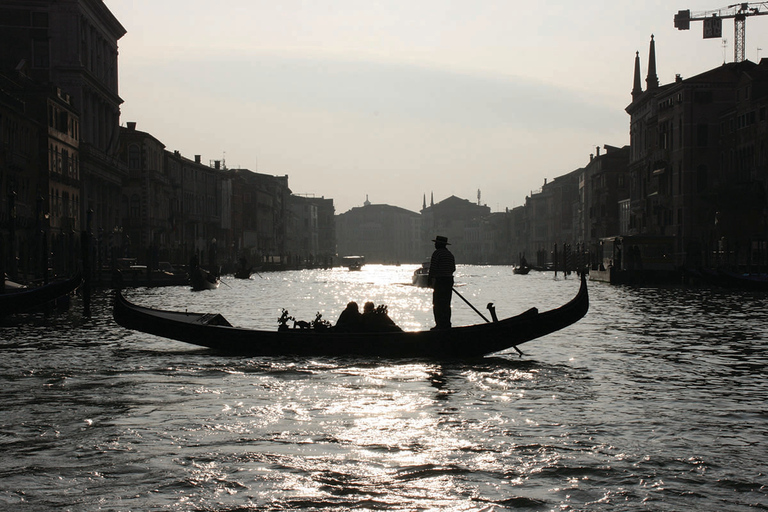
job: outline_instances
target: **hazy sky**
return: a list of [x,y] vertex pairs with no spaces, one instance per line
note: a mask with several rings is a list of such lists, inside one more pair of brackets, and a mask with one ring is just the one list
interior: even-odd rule
[[[526,196],[549,180],[586,165],[596,146],[628,144],[629,117],[624,110],[631,100],[635,51],[639,51],[644,80],[647,69],[650,35],[655,34],[658,76],[662,84],[673,82],[677,73],[687,78],[733,60],[733,21],[723,20],[723,39],[703,40],[700,21],[684,32],[673,28],[673,16],[680,8],[700,12],[727,7],[716,0],[682,2],[625,0],[520,2],[509,0],[219,0],[104,0],[128,32],[119,42],[120,95],[123,99],[121,122],[137,121],[138,127],[189,158],[200,153],[204,162],[224,159],[228,168],[245,168],[272,175],[288,175],[292,192],[334,198],[337,214],[362,205],[365,199],[418,211],[425,195],[439,201],[453,194],[476,202],[478,189],[484,202],[495,212],[523,204]],[[753,61],[768,55],[768,16],[752,16],[746,22],[746,56]]]

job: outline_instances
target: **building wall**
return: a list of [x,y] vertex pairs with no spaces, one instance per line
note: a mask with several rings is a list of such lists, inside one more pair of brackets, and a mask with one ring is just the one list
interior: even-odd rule
[[367,202],[364,206],[355,208],[336,216],[336,229],[339,257],[351,255],[360,255],[365,257],[367,263],[419,263],[432,252],[421,250],[421,244],[413,237],[421,233],[417,227],[419,214],[401,208],[388,205],[374,205]]

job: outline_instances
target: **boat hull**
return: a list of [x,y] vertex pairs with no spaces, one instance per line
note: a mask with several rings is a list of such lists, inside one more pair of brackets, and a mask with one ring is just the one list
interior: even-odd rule
[[119,325],[127,328],[216,350],[220,352],[264,356],[294,355],[299,356],[356,356],[394,358],[463,358],[478,357],[505,350],[564,328],[578,321],[588,312],[589,304],[586,282],[582,277],[581,289],[574,299],[559,308],[541,313],[533,308],[517,316],[494,322],[441,330],[403,332],[338,332],[330,328],[320,330],[308,329],[289,329],[273,331],[250,330],[231,326],[221,315],[165,311],[138,306],[127,301],[120,292],[115,293],[114,318]]
[[35,288],[24,288],[17,291],[0,294],[0,316],[26,312],[44,306],[49,303],[67,295],[76,290],[82,284],[82,275],[79,273],[69,279],[52,282],[46,285]]

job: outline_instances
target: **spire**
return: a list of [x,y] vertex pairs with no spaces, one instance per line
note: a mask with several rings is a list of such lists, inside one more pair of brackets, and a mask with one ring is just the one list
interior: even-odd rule
[[434,194],[432,191],[431,196],[431,202],[430,206],[434,207]]
[[633,101],[642,94],[641,75],[639,53],[637,50],[636,55],[634,69],[634,85],[632,91],[632,97]]
[[371,204],[368,198],[368,194],[366,194],[366,199],[364,203],[364,206],[370,206]]
[[422,209],[426,209],[426,196],[424,193],[423,198],[423,204]]
[[651,36],[650,46],[649,53],[648,74],[646,80],[647,90],[656,89],[659,85],[659,80],[656,71],[655,43],[653,34]]

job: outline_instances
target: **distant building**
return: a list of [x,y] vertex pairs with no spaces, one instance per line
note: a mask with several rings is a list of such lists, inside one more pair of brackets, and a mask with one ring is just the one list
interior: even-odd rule
[[427,207],[425,199],[421,213],[422,217],[421,250],[426,255],[430,255],[434,249],[431,241],[436,235],[447,236],[451,245],[451,249],[458,263],[482,263],[488,258],[483,249],[483,241],[481,237],[482,227],[484,220],[490,213],[490,207],[483,205],[479,205],[453,195],[435,204],[432,199]]
[[291,191],[288,185],[288,176],[275,176],[253,172],[247,169],[228,170],[232,180],[232,224],[234,251],[238,257],[244,256],[256,266],[260,263],[287,264],[290,251],[287,245],[287,231],[289,219],[289,203]]
[[289,199],[289,219],[286,239],[289,254],[295,255],[296,264],[315,266],[332,266],[336,258],[336,232],[333,200],[311,196],[291,195]]
[[580,206],[579,193],[579,186],[584,170],[580,168],[558,177],[547,184],[546,180],[540,191],[532,193],[526,200],[528,235],[527,246],[529,254],[536,254],[535,259],[527,257],[528,262],[543,265],[552,262],[550,254],[556,243],[561,249],[564,243],[573,246],[581,242],[581,231],[579,227],[579,210]]
[[355,255],[364,256],[367,263],[415,263],[423,261],[431,252],[425,252],[419,238],[421,234],[419,214],[402,208],[388,205],[373,205],[366,199],[364,206],[354,208],[336,216],[336,231],[339,256]]
[[225,179],[224,170],[202,163],[200,155],[195,155],[193,160],[184,157],[177,151],[172,152],[164,151],[165,171],[169,179],[173,192],[169,198],[172,235],[167,238],[171,245],[172,261],[179,263],[187,263],[192,255],[197,255],[201,264],[216,267],[230,258],[226,232],[223,228],[223,217],[232,213],[224,210],[222,199],[222,189]]
[[[121,128],[121,133],[118,153],[121,160],[128,168],[128,174],[123,183],[121,202],[122,221],[120,225],[122,232],[112,234],[110,259],[118,255],[138,257],[157,268],[158,261],[169,261],[173,258],[170,251],[173,228],[173,216],[171,209],[174,193],[165,163],[165,145],[150,134],[137,130],[135,122],[128,122],[126,128]],[[181,256],[174,254],[174,259]]]
[[600,148],[596,148],[596,155],[590,155],[590,160],[580,177],[579,186],[579,192],[581,204],[577,240],[591,242],[591,249],[596,250],[595,243],[605,237],[628,234],[622,231],[620,223],[620,202],[629,197],[628,168],[630,147],[626,146],[621,148],[605,145],[605,153],[601,154]]

